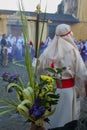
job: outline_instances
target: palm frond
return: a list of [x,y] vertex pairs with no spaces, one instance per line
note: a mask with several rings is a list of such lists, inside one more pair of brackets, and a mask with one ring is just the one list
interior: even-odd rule
[[0,102],[7,104],[7,105],[17,107],[18,105],[19,104],[15,101],[10,100],[12,99],[8,100],[4,99],[0,99]]
[[0,109],[9,108],[11,106],[0,106]]
[[44,114],[44,118],[45,116],[46,118],[52,115],[53,115],[54,111],[55,113],[56,108],[55,107],[52,111],[51,109],[51,112],[48,112]]
[[22,2],[23,1],[19,2],[19,7],[21,19],[22,25],[23,34],[24,38],[25,46],[25,57],[26,67],[28,74],[28,75],[30,82],[31,87],[34,87],[33,76],[33,74],[32,69],[33,71],[32,66],[32,62],[29,50],[29,36],[28,25],[27,20],[24,9]]
[[7,90],[8,92],[10,88],[14,87],[16,91],[22,91],[23,90],[22,86],[15,83],[10,83],[9,85],[8,83]]
[[11,109],[2,111],[1,113],[0,111],[0,116],[5,115],[3,114],[9,113],[15,110],[14,108]]

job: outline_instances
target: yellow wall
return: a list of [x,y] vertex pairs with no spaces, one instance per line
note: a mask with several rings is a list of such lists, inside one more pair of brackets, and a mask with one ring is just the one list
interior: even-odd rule
[[[74,37],[78,40],[83,39],[81,40],[86,40],[87,38],[87,0],[78,0],[78,4],[77,15],[78,20],[79,18],[80,23],[76,24],[74,24],[70,27],[72,27],[72,31],[74,32]],[[68,4],[70,2],[72,2],[72,0],[68,0],[67,3]],[[65,0],[64,0],[65,4],[66,4]]]
[[[80,23],[74,24],[70,27],[72,27],[72,30],[74,33],[75,38],[78,40],[80,39],[85,40],[87,39],[87,12],[86,14],[87,10],[87,0],[78,0],[78,17],[80,21]],[[7,23],[8,25],[7,21],[8,23],[7,19],[7,15],[0,15],[0,18],[2,18],[0,21],[0,35],[2,35],[4,33],[8,34],[7,33],[8,30],[7,29]],[[15,17],[17,19],[19,16],[18,17],[15,15],[14,14],[14,19]],[[9,17],[13,17],[13,15],[11,16]],[[31,20],[31,17],[30,18]],[[32,18],[33,20],[33,17]]]
[[82,21],[87,22],[87,0],[78,0],[78,11],[77,16],[81,22]]
[[0,35],[4,34],[3,33],[7,34],[7,18],[6,20],[7,16],[5,15],[0,15],[1,20],[0,21]]
[[74,34],[74,37],[78,40],[82,39],[80,40],[86,40],[87,38],[87,23],[77,23],[79,24],[75,24],[71,26],[72,30]]
[[78,40],[83,39],[81,40],[86,40],[87,38],[87,12],[86,14],[87,10],[87,0],[78,0],[78,9],[77,16],[79,19],[80,23],[76,24],[72,26],[72,29],[74,33],[74,35],[76,38]]

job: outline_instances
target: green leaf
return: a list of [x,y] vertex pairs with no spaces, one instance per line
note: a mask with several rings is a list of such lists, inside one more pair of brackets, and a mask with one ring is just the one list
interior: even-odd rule
[[65,69],[66,71],[66,67],[61,67],[63,68],[56,68],[57,72],[58,75],[58,73],[61,74]]
[[[42,42],[43,33],[44,29],[44,27],[46,20],[45,22],[46,18],[46,12],[47,6],[46,6],[44,14],[44,16],[42,28],[40,36],[40,43]],[[40,45],[39,46],[38,56],[39,58],[40,49]]]
[[0,109],[5,108],[11,108],[8,106],[0,106]]
[[44,115],[45,119],[46,118],[50,116],[53,115],[54,111],[55,113],[56,108],[55,107],[52,111],[51,109],[51,112],[47,111]]
[[55,73],[57,73],[55,72],[57,71],[52,68],[46,68],[44,69],[54,74]]
[[26,87],[28,88],[24,89],[22,93],[23,93],[24,99],[26,99],[30,100],[30,101],[33,105],[34,101],[34,90],[30,87]]
[[18,105],[17,109],[21,115],[22,114],[25,118],[26,117],[30,120],[34,122],[33,118],[29,116],[29,109],[26,105],[28,102],[30,104],[28,100],[23,100],[25,101],[21,102],[22,103]]
[[57,79],[56,78],[56,83],[57,81],[60,87],[61,88],[62,88],[62,84],[61,80]]
[[24,85],[22,79],[20,77],[18,79],[20,84],[20,88],[21,86],[24,90]]
[[60,96],[59,94],[55,94],[48,92],[50,93],[45,94],[52,98],[58,99]]
[[49,121],[49,118],[45,118],[44,121],[48,123],[49,123],[50,119]]
[[23,1],[19,2],[19,7],[21,19],[22,25],[22,29],[24,38],[25,48],[25,57],[26,67],[28,75],[28,77],[30,81],[30,86],[34,88],[34,81],[33,83],[34,79],[34,78],[32,70],[33,70],[32,66],[32,62],[29,50],[30,45],[29,47],[29,36],[28,25],[27,20],[24,9],[22,2]]
[[9,85],[8,83],[7,90],[8,92],[10,88],[14,87],[16,90],[17,91],[22,91],[23,87],[22,89],[18,84],[14,83],[10,83]]
[[10,100],[12,99],[8,100],[4,99],[0,99],[0,102],[5,103],[12,106],[17,107],[18,105],[18,103],[14,101]]
[[16,109],[8,109],[10,110],[5,110],[1,112],[0,111],[0,116],[1,116],[7,113],[14,111]]
[[16,91],[16,95],[18,100],[21,101],[25,100],[24,99],[22,92],[18,91]]

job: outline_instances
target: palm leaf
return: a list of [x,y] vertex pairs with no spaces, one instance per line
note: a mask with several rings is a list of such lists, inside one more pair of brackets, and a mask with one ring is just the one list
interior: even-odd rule
[[14,87],[16,90],[17,91],[22,91],[24,89],[22,88],[21,87],[21,86],[15,83],[10,83],[9,85],[8,83],[7,90],[8,92],[10,88]]
[[33,118],[29,116],[29,110],[25,105],[25,103],[29,103],[25,101],[22,102],[22,103],[18,105],[17,109],[21,115],[22,114],[25,118],[26,117],[32,121],[34,122]]
[[19,1],[19,8],[21,17],[22,27],[24,39],[25,45],[25,57],[26,67],[28,74],[28,75],[30,82],[30,86],[33,87],[34,87],[33,76],[33,74],[32,69],[33,71],[32,66],[32,62],[29,50],[29,36],[28,25],[27,20],[24,9],[22,2],[21,0],[21,4]]
[[24,88],[24,85],[22,80],[19,76],[18,79],[21,87]]
[[0,109],[5,108],[9,108],[9,106],[0,106]]
[[13,107],[12,109],[2,111],[1,113],[0,111],[0,116],[13,111],[15,110]]
[[12,99],[8,100],[4,99],[0,99],[0,102],[10,105],[16,107],[18,106],[18,103],[14,101],[10,100]]
[[[42,40],[44,28],[46,17],[46,12],[47,6],[46,6],[44,14],[44,18],[42,28],[40,38],[40,42],[41,44]],[[39,47],[38,56],[39,58],[40,48],[40,44]]]
[[34,102],[34,91],[31,87],[27,87],[29,88],[24,89],[22,93],[23,93],[24,100],[25,99],[31,100],[30,101],[32,105]]
[[53,115],[56,109],[55,107],[51,112],[47,111],[44,115],[45,119],[46,118],[50,116]]

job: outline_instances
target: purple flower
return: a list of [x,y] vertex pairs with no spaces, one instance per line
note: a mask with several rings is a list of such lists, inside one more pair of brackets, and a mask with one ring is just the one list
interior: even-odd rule
[[35,104],[33,105],[32,106],[30,110],[29,109],[29,114],[33,114],[32,113],[39,108],[39,106]]
[[10,75],[11,74],[7,72],[3,72],[2,77],[3,80],[8,82]]
[[3,80],[9,82],[10,83],[14,82],[17,83],[19,75],[16,73],[15,72],[12,76],[10,73],[6,72],[5,71],[2,75]]
[[45,108],[46,107],[42,106],[40,108],[39,106],[39,111],[43,114],[45,112]]
[[45,111],[45,107],[43,106],[40,107],[33,112],[34,117],[37,119],[38,119],[43,115]]
[[17,83],[19,75],[16,73],[12,75],[11,75],[8,80],[9,83],[13,83],[11,82]]
[[40,99],[36,99],[35,102],[35,104],[39,104],[41,100]]
[[41,113],[37,108],[37,110],[33,112],[33,114],[35,118],[35,119],[39,119],[41,117]]
[[34,116],[36,118],[34,119],[38,119],[44,114],[45,110],[45,107],[44,106],[40,106],[36,104],[34,104],[29,111],[29,114]]

